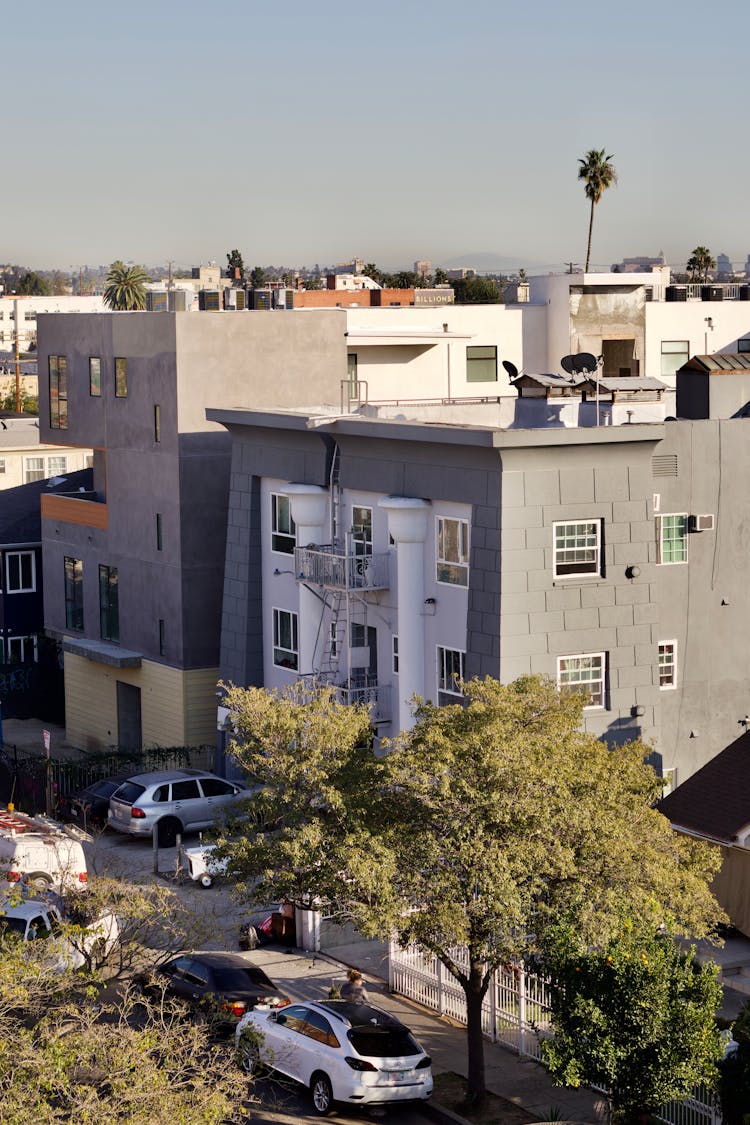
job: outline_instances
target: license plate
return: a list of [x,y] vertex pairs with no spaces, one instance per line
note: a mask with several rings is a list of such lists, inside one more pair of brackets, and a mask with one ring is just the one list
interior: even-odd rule
[[389,1073],[389,1083],[394,1085],[401,1083],[410,1079],[412,1075],[412,1071],[393,1071]]

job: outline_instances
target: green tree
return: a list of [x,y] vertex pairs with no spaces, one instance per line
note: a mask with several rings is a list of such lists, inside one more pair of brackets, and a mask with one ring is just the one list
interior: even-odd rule
[[235,271],[239,271],[238,277],[243,280],[245,276],[245,269],[243,259],[241,254],[238,249],[234,249],[227,254],[227,266],[228,276],[233,279],[235,278]]
[[373,280],[384,286],[387,284],[385,280],[387,276],[375,263],[370,262],[365,264],[361,271],[362,275],[370,277]]
[[250,283],[253,288],[262,288],[266,282],[266,271],[261,266],[255,266],[251,272],[250,277]]
[[436,286],[444,285],[448,283],[448,277],[446,271],[439,267],[435,271],[432,283]]
[[[722,915],[706,884],[719,863],[711,847],[672,832],[668,821],[651,807],[661,788],[638,743],[612,749],[580,730],[584,697],[559,694],[554,684],[539,677],[525,677],[508,686],[489,679],[464,684],[465,706],[419,706],[414,728],[395,739],[386,758],[377,759],[370,750],[369,716],[363,708],[338,706],[330,690],[295,689],[274,695],[259,689],[229,688],[225,699],[235,725],[234,752],[263,788],[250,806],[254,824],[236,845],[221,841],[233,872],[257,903],[318,893],[369,936],[396,936],[403,945],[413,940],[437,956],[465,993],[468,1019],[469,1086],[473,1100],[484,1096],[485,1080],[481,1009],[493,973],[502,963],[543,951],[546,934],[563,921],[576,926],[583,942],[602,943],[616,934],[623,902],[638,916],[651,917],[658,902],[660,917],[688,932],[704,935]],[[456,962],[455,947],[467,948],[466,964]]]
[[714,1086],[723,1045],[715,1017],[723,997],[714,963],[698,965],[693,950],[685,952],[669,934],[660,934],[642,923],[625,920],[622,930],[597,949],[586,948],[571,931],[561,936],[555,951],[549,951],[544,963],[552,978],[552,1037],[542,1043],[543,1056],[556,1082],[569,1086],[594,1085],[607,1089],[615,1121],[634,1125],[665,1103],[689,1095],[693,1086],[702,1082]]
[[106,279],[103,296],[106,306],[115,311],[143,310],[146,306],[146,287],[149,277],[143,267],[136,265],[127,266],[120,259],[111,264]]
[[65,277],[60,271],[55,271],[53,275],[51,285],[53,295],[64,295],[68,293],[69,287]]
[[456,279],[452,283],[455,295],[456,304],[477,303],[502,303],[502,292],[494,279],[478,277],[468,277],[463,279]]
[[17,291],[20,295],[33,296],[47,296],[51,294],[52,290],[51,284],[37,273],[32,271],[23,274],[18,281]]
[[719,1085],[723,1117],[725,1125],[750,1125],[750,999],[744,1005],[732,1027],[732,1037],[736,1044],[736,1048],[727,1053],[719,1064],[720,1078]]
[[311,291],[323,289],[323,283],[320,275],[316,274],[310,276],[305,279],[304,284],[305,289]]
[[713,270],[716,266],[716,262],[708,248],[704,246],[697,246],[692,252],[690,257],[686,265],[688,272],[691,276],[691,280],[695,282],[707,282],[709,271]]
[[587,152],[584,158],[579,158],[578,179],[585,182],[585,194],[590,202],[590,215],[585,272],[589,271],[594,215],[594,209],[601,199],[603,192],[617,182],[617,174],[612,162],[613,154],[606,155],[606,149],[598,150],[592,149]]

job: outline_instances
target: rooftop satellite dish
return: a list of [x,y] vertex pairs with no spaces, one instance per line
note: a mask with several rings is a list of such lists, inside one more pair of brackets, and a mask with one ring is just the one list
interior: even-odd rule
[[571,376],[587,373],[592,373],[596,371],[598,366],[597,358],[593,354],[584,352],[566,356],[561,359],[560,364],[564,371]]
[[508,374],[510,379],[514,380],[519,377],[519,373],[517,367],[511,361],[503,360],[502,365]]

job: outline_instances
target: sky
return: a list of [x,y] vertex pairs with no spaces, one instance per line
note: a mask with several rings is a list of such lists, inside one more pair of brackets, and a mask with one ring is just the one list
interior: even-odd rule
[[683,264],[698,243],[742,266],[750,250],[747,58],[750,6],[746,0],[626,0],[463,0],[317,0],[240,0],[234,4],[187,0],[33,0],[0,0],[4,157],[0,191],[0,262],[74,271],[120,259],[154,265],[198,265],[239,248],[247,265],[328,265],[358,256],[388,269],[409,268],[415,259],[469,266],[495,258],[533,272],[585,261],[589,206],[577,176],[578,158],[594,147],[612,154],[619,180],[596,208],[591,264],[604,268],[626,256],[665,254],[670,264]]

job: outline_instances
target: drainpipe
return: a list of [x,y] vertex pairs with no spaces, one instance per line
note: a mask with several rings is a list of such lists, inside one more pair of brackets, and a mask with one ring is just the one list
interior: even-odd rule
[[388,512],[389,531],[396,544],[397,566],[397,630],[399,649],[399,685],[398,730],[410,730],[414,724],[412,696],[425,696],[424,585],[424,550],[431,504],[428,500],[402,497],[388,497],[379,501],[379,506]]
[[[324,541],[328,515],[328,489],[315,485],[290,483],[283,490],[290,500],[291,515],[296,527],[297,547],[320,546]],[[324,606],[319,597],[303,583],[299,583],[299,618],[298,629],[299,661],[298,674],[301,676],[315,672],[315,648],[319,635]]]

